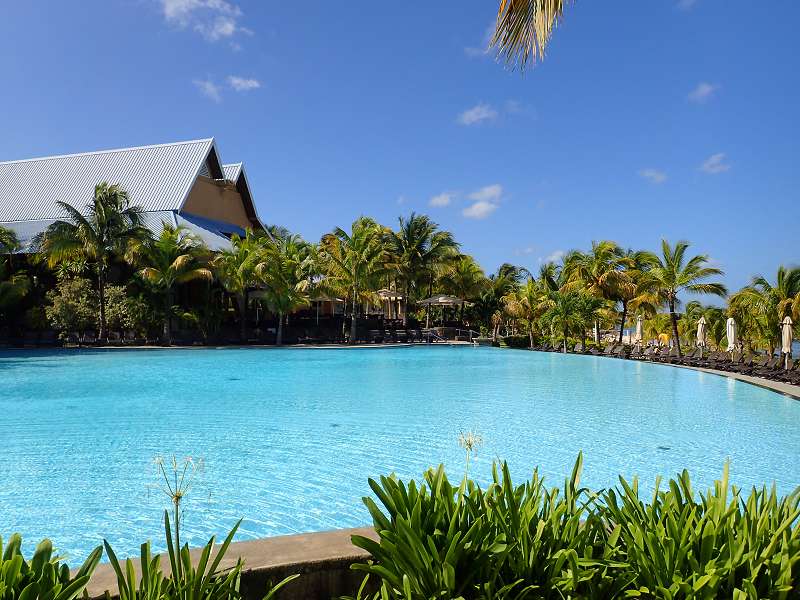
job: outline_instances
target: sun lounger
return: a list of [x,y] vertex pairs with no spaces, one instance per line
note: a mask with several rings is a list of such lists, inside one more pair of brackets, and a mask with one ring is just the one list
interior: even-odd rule
[[753,373],[755,376],[771,378],[782,368],[782,357],[771,357],[763,367],[756,368]]

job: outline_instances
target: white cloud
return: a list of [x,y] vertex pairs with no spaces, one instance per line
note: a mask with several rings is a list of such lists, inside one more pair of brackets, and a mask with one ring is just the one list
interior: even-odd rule
[[483,58],[490,55],[489,48],[490,43],[495,31],[495,20],[492,20],[489,24],[484,32],[480,45],[476,46],[469,46],[464,48],[465,55],[469,58]]
[[474,202],[462,210],[462,215],[467,218],[476,219],[482,219],[486,218],[496,211],[503,193],[503,187],[499,184],[492,184],[483,187],[468,194],[468,198]]
[[543,258],[539,258],[539,262],[548,263],[552,262],[556,263],[560,262],[565,255],[565,251],[561,250],[556,250],[549,255]]
[[694,7],[698,0],[678,0],[677,7],[681,10],[687,11]]
[[251,30],[241,26],[239,22],[243,14],[239,6],[227,0],[157,0],[161,5],[164,17],[169,23],[182,28],[190,28],[199,33],[209,41],[217,41],[221,39],[229,39],[237,33],[252,34]]
[[430,198],[429,205],[433,207],[444,207],[450,205],[455,195],[453,192],[443,192]]
[[687,99],[692,102],[699,103],[704,103],[711,99],[719,89],[719,85],[706,82],[700,82],[694,89],[689,92]]
[[261,82],[253,78],[246,78],[238,76],[229,76],[227,79],[230,86],[237,92],[244,92],[253,90],[261,87]]
[[406,204],[407,200],[407,198],[403,195],[399,195],[396,200],[396,204],[400,206]]
[[199,89],[201,93],[215,102],[219,103],[222,100],[220,87],[210,79],[204,80],[194,80],[193,83]]
[[479,104],[462,112],[457,119],[460,124],[467,126],[477,124],[489,120],[494,120],[498,115],[497,111],[490,105],[486,103],[479,103]]
[[656,184],[660,184],[666,181],[668,177],[667,177],[666,173],[660,170],[652,168],[646,168],[639,171],[639,175],[644,178]]
[[484,200],[480,200],[463,209],[462,214],[464,217],[472,219],[484,219],[491,215],[499,207],[496,203]]
[[708,174],[718,174],[730,170],[731,166],[725,162],[726,154],[724,153],[717,153],[712,155],[707,159],[703,163],[700,167],[700,170]]
[[495,202],[499,200],[503,192],[503,187],[499,184],[493,184],[481,188],[469,194],[470,199],[478,201],[488,201]]

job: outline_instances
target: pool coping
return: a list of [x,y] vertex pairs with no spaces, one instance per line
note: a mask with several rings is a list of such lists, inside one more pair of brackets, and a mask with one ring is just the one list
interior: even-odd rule
[[[309,597],[316,596],[317,589],[310,590],[309,586],[329,585],[333,576],[343,580],[351,577],[350,565],[368,559],[371,554],[351,544],[351,536],[355,534],[379,540],[375,530],[370,527],[355,528],[277,536],[234,542],[230,546],[219,566],[219,571],[233,568],[240,558],[245,562],[242,574],[243,585],[252,588],[258,598],[263,597],[264,589],[259,584],[272,580],[276,582],[290,574],[303,574],[301,578],[289,585],[285,595],[281,592],[281,597]],[[110,563],[101,563],[96,569],[87,585],[86,592],[91,599],[104,598],[107,590],[112,598],[117,596],[117,577]],[[169,558],[162,552],[160,565],[166,574],[170,572]],[[190,554],[195,565],[199,558],[202,548],[190,549]],[[137,578],[141,576],[139,558],[131,557]],[[216,544],[214,552],[220,547]],[[352,593],[355,589],[346,591]]]

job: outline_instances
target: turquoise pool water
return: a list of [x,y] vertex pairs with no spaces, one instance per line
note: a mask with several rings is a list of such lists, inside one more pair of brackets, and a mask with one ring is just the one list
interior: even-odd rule
[[477,430],[485,440],[472,467],[474,475],[485,480],[493,458],[506,458],[520,481],[538,464],[553,484],[561,484],[580,449],[586,453],[584,481],[596,487],[615,485],[617,473],[639,476],[650,487],[658,474],[670,475],[686,466],[700,485],[712,483],[729,457],[733,480],[742,487],[774,481],[784,493],[800,483],[800,402],[744,383],[684,369],[604,358],[465,347],[417,347],[372,349],[238,349],[0,352],[0,440],[0,534],[20,531],[29,542],[49,535],[61,551],[79,560],[106,536],[121,555],[138,552],[139,544],[150,537],[162,549],[162,510],[169,500],[156,488],[155,455],[202,457],[206,468],[186,501],[185,536],[194,545],[204,543],[212,533],[223,534],[242,517],[241,539],[360,525],[369,520],[360,500],[368,491],[367,477],[395,472],[405,478],[418,476],[427,467],[443,461],[456,479],[463,473],[464,456],[456,441],[460,431]]

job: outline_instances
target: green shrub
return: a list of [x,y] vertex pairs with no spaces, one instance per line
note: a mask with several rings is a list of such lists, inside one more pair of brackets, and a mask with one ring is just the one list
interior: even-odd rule
[[25,559],[21,551],[22,538],[18,534],[13,534],[4,549],[0,538],[0,547],[3,551],[0,561],[0,600],[72,600],[82,593],[102,555],[102,547],[97,547],[72,577],[69,567],[61,561],[59,557],[53,555],[52,543],[45,538],[37,547],[30,562]]
[[513,335],[511,336],[505,336],[503,339],[503,343],[507,346],[511,348],[530,348],[530,337],[527,335]]
[[[380,541],[353,535],[353,543],[371,553],[372,560],[352,566],[380,582],[374,599],[472,598],[601,598],[636,597],[670,600],[680,598],[795,598],[800,580],[800,489],[781,499],[774,490],[753,490],[745,500],[737,489],[728,490],[727,466],[722,479],[708,493],[695,496],[686,472],[655,493],[649,504],[639,499],[637,481],[631,484],[620,478],[619,488],[597,494],[578,486],[583,457],[579,456],[571,476],[562,489],[546,489],[537,471],[525,485],[513,486],[506,463],[493,467],[493,481],[485,491],[466,477],[458,488],[450,484],[442,467],[426,472],[424,485],[385,477],[369,483],[382,508],[370,498],[364,498]],[[357,594],[363,598],[367,580]]]
[[707,493],[698,495],[692,490],[689,474],[685,471],[670,481],[665,491],[657,490],[649,504],[640,499],[636,480],[631,485],[620,477],[620,487],[604,494],[603,514],[607,522],[618,524],[630,569],[636,576],[635,585],[630,595],[659,598],[787,598],[799,596],[800,576],[800,489],[786,497],[779,498],[775,488],[752,489],[746,500],[735,487],[731,492],[728,483],[728,467],[726,463],[722,479]]
[[47,293],[47,298],[50,304],[45,308],[47,319],[55,329],[64,332],[72,332],[96,329],[99,312],[99,302],[97,293],[89,280],[84,278],[60,277],[56,288]]

